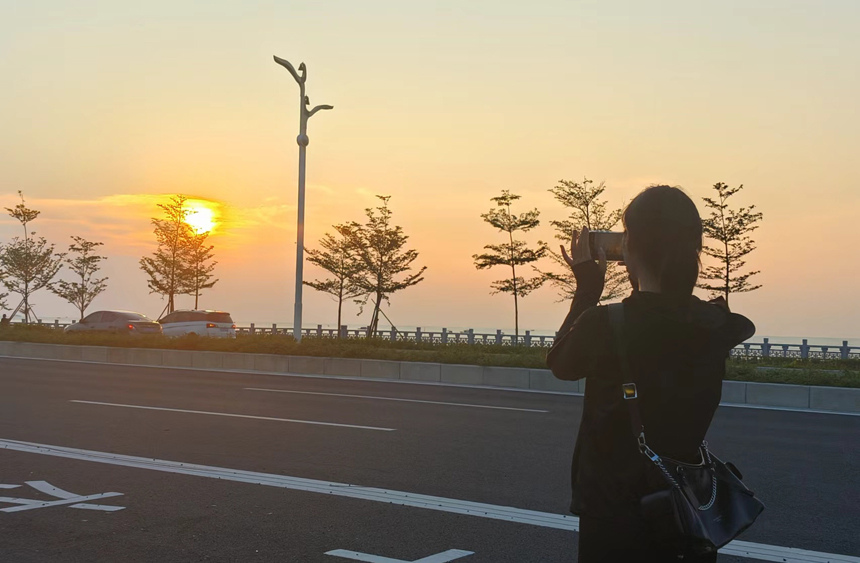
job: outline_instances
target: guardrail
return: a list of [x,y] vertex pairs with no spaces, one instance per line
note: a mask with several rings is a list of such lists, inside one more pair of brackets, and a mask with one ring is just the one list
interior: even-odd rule
[[[517,337],[499,330],[494,333],[477,333],[472,329],[461,331],[450,331],[444,327],[441,331],[424,331],[420,327],[413,331],[406,331],[393,329],[386,331],[376,331],[373,337],[394,341],[401,341],[420,342],[434,344],[451,344],[455,343],[500,345],[509,346],[518,345],[544,347],[550,347],[555,339],[554,335],[533,335],[530,330]],[[365,328],[353,329],[343,326],[340,331],[319,325],[315,328],[302,328],[302,334],[307,337],[328,338],[335,338],[339,336],[343,338],[355,339],[368,337],[370,332]],[[237,333],[241,335],[258,334],[292,334],[292,328],[282,328],[274,324],[269,327],[259,327],[252,323],[248,326],[237,326]]]
[[[423,331],[420,327],[413,331],[403,331],[392,329],[388,331],[376,331],[374,337],[397,341],[406,341],[436,344],[464,343],[471,344],[484,344],[508,346],[519,345],[530,347],[551,347],[557,336],[533,334],[528,330],[518,336],[498,330],[494,333],[477,333],[472,329],[461,331],[448,331],[445,327],[440,331]],[[849,346],[848,340],[843,340],[842,346],[809,344],[808,339],[803,339],[801,344],[787,344],[770,342],[768,337],[761,342],[746,342],[731,350],[732,357],[753,359],[775,357],[806,359],[860,359],[860,346]],[[319,325],[315,328],[302,328],[302,334],[306,337],[329,338],[364,338],[368,336],[367,328],[353,329],[343,326],[340,331]],[[237,333],[241,335],[260,334],[292,334],[292,328],[278,327],[276,323],[268,327],[259,327],[252,323],[250,325],[237,327]]]
[[[529,347],[551,347],[557,336],[542,334],[533,334],[528,330],[518,336],[504,332],[500,329],[493,333],[477,333],[472,329],[461,331],[450,331],[444,327],[441,331],[424,331],[419,327],[414,330],[400,330],[376,331],[373,336],[392,341],[405,341],[444,345],[458,343],[510,346],[519,345]],[[848,340],[842,340],[842,346],[814,344],[809,344],[807,339],[803,339],[801,344],[787,344],[771,342],[765,337],[762,342],[746,342],[731,350],[731,357],[750,359],[774,357],[804,359],[860,359],[860,346],[849,346]],[[366,338],[369,331],[365,328],[350,328],[344,325],[338,330],[318,325],[314,328],[302,328],[303,337],[320,338]],[[279,327],[276,323],[269,326],[259,326],[252,324],[236,327],[237,335],[292,335],[292,327]],[[42,326],[60,329],[70,325],[56,321],[52,323],[37,323]]]

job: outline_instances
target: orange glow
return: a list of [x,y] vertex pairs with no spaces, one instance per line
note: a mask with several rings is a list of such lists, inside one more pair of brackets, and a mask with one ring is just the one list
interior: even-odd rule
[[186,222],[196,234],[212,233],[219,224],[218,220],[220,215],[218,211],[219,204],[215,202],[203,200],[192,199],[187,202],[188,207],[190,211],[186,218]]

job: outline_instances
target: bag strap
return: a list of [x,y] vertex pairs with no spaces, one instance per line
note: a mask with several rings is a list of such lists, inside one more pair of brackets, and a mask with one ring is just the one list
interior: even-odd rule
[[650,449],[645,442],[644,428],[639,407],[638,392],[633,374],[630,368],[627,350],[627,341],[624,329],[624,303],[614,303],[607,306],[614,339],[616,352],[621,366],[622,380],[626,382],[622,384],[622,397],[628,411],[631,424],[631,431],[639,446],[640,451],[653,460],[659,457]]

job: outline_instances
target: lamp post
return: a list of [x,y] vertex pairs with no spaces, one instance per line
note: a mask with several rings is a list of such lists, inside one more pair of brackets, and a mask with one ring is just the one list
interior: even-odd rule
[[298,71],[286,60],[274,56],[274,61],[289,71],[300,87],[300,130],[297,140],[299,147],[298,194],[296,273],[295,301],[293,334],[296,341],[301,341],[302,317],[303,261],[305,186],[306,149],[309,142],[307,134],[307,120],[319,110],[329,110],[334,108],[330,105],[319,105],[309,110],[309,97],[305,94],[306,66],[303,62],[298,66]]

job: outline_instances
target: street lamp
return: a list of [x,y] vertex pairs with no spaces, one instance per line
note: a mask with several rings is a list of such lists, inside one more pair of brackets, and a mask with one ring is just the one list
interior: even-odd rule
[[302,319],[303,260],[305,183],[306,146],[310,143],[307,134],[307,120],[319,110],[329,110],[334,108],[330,105],[320,105],[309,110],[309,98],[305,93],[306,71],[306,64],[300,63],[298,71],[287,61],[274,55],[274,61],[289,71],[300,87],[300,132],[297,138],[297,142],[299,146],[298,197],[297,240],[295,301],[293,334],[297,341],[301,341]]

